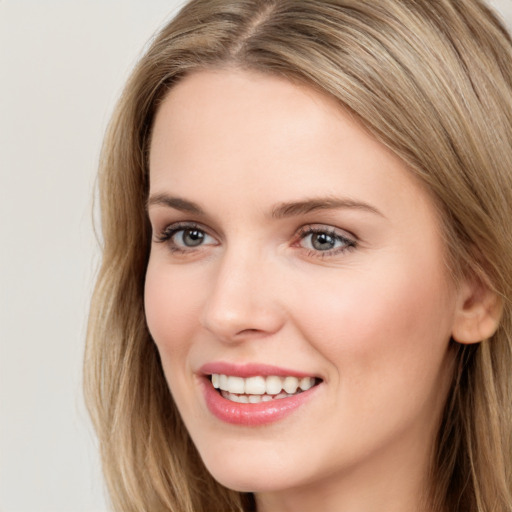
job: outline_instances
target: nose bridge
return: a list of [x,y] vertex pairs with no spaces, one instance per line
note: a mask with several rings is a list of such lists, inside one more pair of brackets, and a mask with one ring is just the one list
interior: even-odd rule
[[204,327],[225,341],[236,340],[250,334],[270,334],[279,330],[282,320],[282,313],[280,309],[275,286],[276,268],[262,252],[244,244],[238,244],[234,247],[227,248],[218,262],[217,270],[210,292],[203,309],[202,320]]

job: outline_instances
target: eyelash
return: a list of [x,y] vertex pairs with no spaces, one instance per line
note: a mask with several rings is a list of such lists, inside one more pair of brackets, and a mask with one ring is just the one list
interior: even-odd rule
[[341,242],[343,246],[323,251],[312,249],[307,249],[307,255],[311,257],[318,257],[322,258],[334,256],[356,248],[357,246],[357,242],[355,238],[350,238],[331,227],[306,225],[300,228],[297,237],[298,235],[299,240],[297,244],[304,240],[309,236],[312,236],[316,234],[327,235],[337,242]]
[[201,226],[195,223],[190,223],[187,222],[183,223],[177,223],[166,227],[161,233],[157,235],[156,240],[159,243],[168,243],[171,252],[176,253],[185,253],[196,250],[192,247],[188,249],[184,249],[178,246],[173,240],[174,236],[181,231],[191,231],[196,230],[204,233],[208,233]]
[[[302,247],[305,250],[308,257],[324,258],[337,255],[356,248],[359,242],[354,238],[350,238],[331,227],[327,227],[310,225],[307,225],[300,228],[296,236],[297,240],[292,246],[297,246],[308,237],[316,234],[329,236],[336,242],[341,242],[343,246],[335,248],[322,251],[322,250],[309,249]],[[170,251],[174,253],[186,254],[198,250],[193,247],[186,249],[179,246],[173,241],[173,237],[181,231],[190,231],[197,230],[209,236],[206,230],[198,224],[185,222],[186,223],[177,223],[166,227],[161,233],[156,236],[156,242],[161,243],[168,243]],[[202,247],[199,244],[198,248]]]

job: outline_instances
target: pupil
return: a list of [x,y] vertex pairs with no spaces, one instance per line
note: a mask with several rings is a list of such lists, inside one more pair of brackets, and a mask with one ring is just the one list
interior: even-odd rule
[[204,234],[202,231],[195,229],[185,230],[183,234],[183,241],[186,246],[196,246],[201,244],[204,238]]
[[333,248],[335,244],[334,238],[330,235],[326,233],[317,233],[312,236],[312,244],[315,249],[323,251],[328,250]]

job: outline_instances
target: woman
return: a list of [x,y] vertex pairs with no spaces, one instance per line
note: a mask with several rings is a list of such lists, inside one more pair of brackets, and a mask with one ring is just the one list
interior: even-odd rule
[[105,473],[115,510],[236,511],[506,511],[511,510],[511,383],[512,211],[512,44],[504,28],[481,1],[313,0],[194,0],[156,36],[127,85],[106,138],[100,172],[100,186],[104,256],[92,305],[85,367],[87,398],[100,440]]

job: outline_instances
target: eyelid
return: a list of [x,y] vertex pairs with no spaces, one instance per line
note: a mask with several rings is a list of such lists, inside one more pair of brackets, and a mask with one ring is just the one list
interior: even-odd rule
[[354,243],[358,241],[358,237],[350,231],[327,224],[314,223],[310,223],[302,226],[298,229],[297,234],[298,236],[313,233],[330,233],[341,238],[349,240],[354,242]]
[[[352,233],[346,230],[328,224],[312,223],[301,226],[293,236],[291,246],[299,248],[306,252],[308,257],[314,257],[318,258],[333,257],[346,251],[356,248],[359,244],[359,238]],[[166,225],[164,228],[155,233],[155,243],[167,244],[169,249],[173,252],[180,253],[195,253],[203,248],[215,246],[220,244],[219,237],[209,228],[195,221],[178,221]],[[173,240],[174,236],[181,231],[187,230],[198,230],[204,232],[205,235],[213,239],[215,243],[208,242],[195,246],[180,245]],[[334,237],[337,241],[342,243],[341,246],[323,250],[301,246],[301,244],[307,237],[319,233],[324,233]]]
[[355,249],[359,243],[358,237],[346,230],[335,227],[331,225],[321,224],[307,224],[298,229],[294,245],[300,245],[300,242],[308,236],[318,233],[326,233],[346,243],[341,247],[337,247],[323,251],[321,250],[311,249],[303,247],[304,250],[308,251],[308,255],[315,257],[323,257],[334,256],[351,249]]
[[[204,232],[208,236],[214,239],[218,242],[218,237],[214,234],[212,234],[210,229],[207,228],[201,224],[194,221],[176,221],[178,222],[171,223],[167,225],[161,230],[160,230],[155,233],[156,243],[170,243],[173,236],[177,233],[181,231],[190,230],[198,230]],[[195,250],[192,246],[190,249],[184,249],[187,250]],[[206,245],[214,245],[212,244],[203,244]]]

